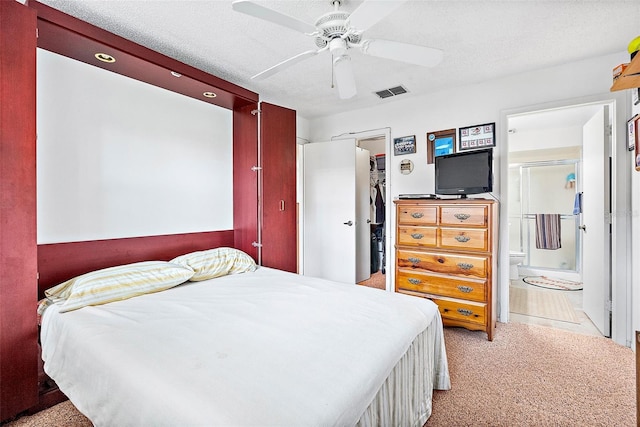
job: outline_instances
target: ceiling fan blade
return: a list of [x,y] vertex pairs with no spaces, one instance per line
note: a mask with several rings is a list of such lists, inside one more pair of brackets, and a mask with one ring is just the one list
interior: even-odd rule
[[325,48],[318,50],[312,50],[306,51],[288,59],[277,64],[251,77],[252,80],[261,80],[271,76],[276,73],[285,69],[308,58],[312,57],[325,50]]
[[408,0],[385,1],[375,0],[364,0],[360,6],[350,14],[349,21],[350,26],[361,32],[366,30],[390,14]]
[[312,33],[316,31],[316,28],[312,25],[297,19],[260,5],[248,0],[238,0],[232,2],[232,9],[239,12],[272,22],[285,27],[304,33]]
[[431,67],[435,66],[441,62],[443,58],[443,51],[439,49],[405,43],[386,40],[365,40],[360,45],[362,52],[368,55],[390,59],[427,67]]
[[356,95],[356,86],[350,57],[346,55],[338,56],[334,61],[334,72],[339,95],[340,99],[349,99]]

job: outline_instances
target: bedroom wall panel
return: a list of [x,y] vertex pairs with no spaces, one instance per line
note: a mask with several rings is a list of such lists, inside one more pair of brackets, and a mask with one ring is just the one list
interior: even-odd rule
[[36,139],[35,116],[35,84],[36,14],[16,1],[0,1],[0,112],[0,421],[10,418],[36,404],[38,399],[37,378],[37,317],[34,308],[37,270],[36,264],[36,193],[35,146]]
[[44,290],[78,275],[95,270],[117,265],[150,260],[161,260],[168,261],[176,257],[190,252],[225,246],[234,246],[233,230],[212,232],[180,234],[79,242],[38,245],[38,272],[39,276],[38,287],[39,298],[43,297]]
[[38,243],[42,244],[233,229],[232,140],[232,111],[227,109],[101,69],[39,48],[37,54],[37,149]]
[[296,195],[296,111],[268,103],[261,102],[261,143],[262,187],[263,192],[262,205],[262,265],[292,272],[297,272],[297,218]]

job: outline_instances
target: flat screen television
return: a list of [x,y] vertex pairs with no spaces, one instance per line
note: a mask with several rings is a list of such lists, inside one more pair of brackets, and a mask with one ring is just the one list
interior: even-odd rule
[[491,192],[493,188],[493,149],[482,149],[477,150],[462,152],[446,155],[436,156],[434,160],[435,168],[435,193],[439,195],[458,195],[463,198],[469,195]]

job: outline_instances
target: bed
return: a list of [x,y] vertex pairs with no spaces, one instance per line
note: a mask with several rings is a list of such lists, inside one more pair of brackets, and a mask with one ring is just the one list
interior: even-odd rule
[[41,343],[45,371],[81,412],[97,426],[231,426],[423,425],[430,415],[433,389],[450,389],[450,383],[440,315],[432,301],[360,286],[338,283],[253,265],[240,271],[228,271],[213,278],[198,276],[197,267],[181,263],[197,272],[188,280],[168,288],[110,302],[69,309],[66,298],[50,298],[41,318]]

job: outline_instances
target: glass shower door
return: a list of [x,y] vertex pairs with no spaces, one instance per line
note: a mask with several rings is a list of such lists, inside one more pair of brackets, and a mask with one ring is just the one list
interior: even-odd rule
[[[576,193],[577,161],[567,161],[549,162],[528,164],[521,167],[521,182],[522,242],[523,250],[527,255],[524,265],[532,268],[553,269],[579,272],[579,262],[578,225],[579,215],[573,214]],[[536,214],[558,214],[560,218],[560,248],[556,249],[536,248]]]

